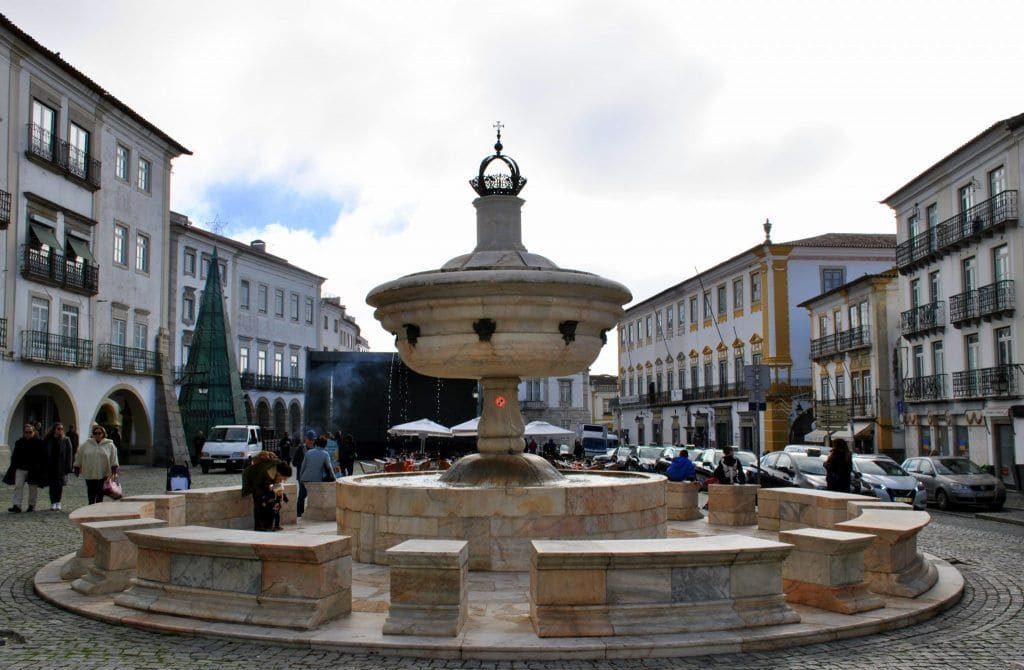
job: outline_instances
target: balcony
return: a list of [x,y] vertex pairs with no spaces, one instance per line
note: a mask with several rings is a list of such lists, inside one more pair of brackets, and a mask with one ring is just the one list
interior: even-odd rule
[[25,154],[31,159],[52,171],[62,174],[70,180],[91,191],[100,189],[101,162],[56,136],[48,130],[34,124],[28,124],[28,146]]
[[861,326],[811,340],[810,357],[814,360],[825,359],[847,351],[870,347],[870,336],[868,327]]
[[810,351],[810,356],[813,360],[817,360],[831,357],[838,353],[837,342],[835,334],[827,335],[811,340]]
[[945,383],[945,373],[936,375],[903,379],[903,396],[905,401],[910,402],[941,400],[946,398]]
[[0,230],[4,230],[9,226],[11,218],[11,194],[5,191],[0,190]]
[[240,374],[240,384],[243,389],[269,390],[287,392],[302,392],[304,389],[304,379],[300,377],[290,377],[259,374],[244,372]]
[[897,266],[904,276],[916,268],[975,241],[983,235],[992,235],[1009,225],[1016,225],[1019,220],[1017,190],[1006,190],[979,204],[938,224],[933,228],[925,231],[897,245],[896,254]]
[[3,318],[0,318],[0,349],[5,349],[7,345],[7,320]]
[[99,270],[97,266],[85,261],[73,259],[52,250],[22,245],[22,277],[85,295],[92,296],[98,293]]
[[963,371],[953,373],[953,397],[957,399],[1021,396],[1022,385],[1017,366],[1013,365],[1002,365],[994,367]]
[[964,325],[976,322],[981,319],[988,320],[1012,315],[1015,307],[1015,292],[1013,280],[1004,280],[973,290],[950,297],[950,321],[954,327],[959,329]]
[[658,407],[676,404],[716,400],[729,400],[746,399],[749,394],[743,382],[709,385],[664,391],[658,391],[637,396],[621,396],[619,402],[621,407],[639,406],[644,407]]
[[160,371],[157,351],[125,347],[120,345],[102,344],[98,348],[98,358],[97,367],[102,370],[132,374],[147,375],[159,375]]
[[934,331],[940,331],[944,329],[946,324],[944,301],[938,301],[916,307],[901,313],[901,335],[908,338],[921,337]]
[[48,333],[43,331],[21,331],[21,357],[23,361],[77,368],[88,368],[92,366],[93,358],[93,341]]

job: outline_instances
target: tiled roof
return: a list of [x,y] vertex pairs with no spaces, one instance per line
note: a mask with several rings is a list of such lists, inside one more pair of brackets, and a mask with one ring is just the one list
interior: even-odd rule
[[30,47],[83,84],[97,93],[99,97],[153,133],[181,154],[192,155],[191,151],[179,143],[107,91],[62,58],[58,52],[53,52],[45,47],[10,21],[5,15],[0,14],[0,26],[10,31]]
[[815,247],[842,248],[876,248],[881,249],[896,248],[896,234],[888,234],[844,233],[827,233],[820,235],[796,240],[783,243],[784,246]]

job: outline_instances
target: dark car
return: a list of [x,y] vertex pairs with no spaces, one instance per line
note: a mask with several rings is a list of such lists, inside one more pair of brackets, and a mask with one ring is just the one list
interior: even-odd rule
[[918,457],[906,459],[902,466],[904,470],[924,485],[927,492],[927,501],[936,503],[941,510],[949,509],[954,505],[969,505],[986,506],[993,510],[1001,510],[1006,500],[1006,490],[1004,484],[996,477],[983,471],[980,467],[965,457],[941,456],[933,457]]
[[765,455],[761,461],[761,487],[782,487],[791,486],[823,490],[827,488],[824,466],[824,459],[820,457],[782,451],[777,451]]
[[[700,453],[699,459],[694,459],[691,455],[691,460],[694,460],[697,480],[701,485],[701,490],[706,490],[706,479],[713,476],[718,464],[724,455],[724,451],[720,449],[707,449]],[[734,449],[733,454],[741,464],[748,483],[757,483],[757,460],[753,452]]]

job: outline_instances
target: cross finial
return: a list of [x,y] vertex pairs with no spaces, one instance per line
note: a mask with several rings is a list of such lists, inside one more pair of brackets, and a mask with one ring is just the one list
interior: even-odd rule
[[503,148],[501,141],[501,130],[504,126],[499,120],[494,123],[492,127],[496,128],[497,139],[496,143],[494,147],[499,156]]

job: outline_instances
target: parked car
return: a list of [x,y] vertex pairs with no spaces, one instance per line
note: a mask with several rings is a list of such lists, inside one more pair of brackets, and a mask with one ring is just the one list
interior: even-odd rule
[[1006,500],[1006,490],[1004,484],[996,477],[983,471],[980,467],[965,457],[941,456],[908,458],[903,462],[903,469],[923,484],[926,491],[928,502],[934,502],[941,510],[946,510],[955,505],[975,505],[986,506],[993,510],[1001,510]]
[[659,473],[664,473],[668,468],[672,461],[679,455],[681,451],[686,450],[691,461],[696,462],[699,458],[702,450],[690,445],[683,445],[681,446],[673,446],[665,447],[655,466],[655,471]]
[[831,447],[823,445],[794,445],[786,445],[783,451],[790,453],[799,453],[812,456],[828,456],[831,450]]
[[923,484],[905,471],[902,467],[889,457],[880,455],[854,455],[852,459],[853,479],[853,487],[861,494],[874,496],[885,502],[899,502],[912,505],[916,509],[922,510],[926,508],[927,500],[927,492]]
[[[623,445],[613,450],[611,456],[606,460],[599,461],[595,458],[595,462],[603,462],[605,465],[605,469],[612,470],[629,470],[631,462],[635,457],[636,446]],[[605,457],[597,457],[602,459]]]
[[[701,484],[701,489],[706,491],[706,480],[714,475],[715,470],[724,453],[723,449],[706,449],[701,452],[698,460],[691,457],[695,464],[697,481]],[[741,463],[748,483],[757,483],[757,460],[753,452],[734,449],[733,454]]]
[[263,450],[262,432],[258,425],[219,425],[211,428],[199,456],[199,464],[204,475],[213,467],[223,467],[228,471],[244,468],[256,454]]
[[608,449],[602,454],[592,457],[592,464],[602,464],[606,465],[614,460],[617,453],[618,447],[613,447]]
[[761,462],[761,487],[782,487],[791,486],[823,490],[827,489],[823,457],[783,451],[776,451],[765,455]]
[[658,461],[664,455],[666,448],[663,446],[639,446],[629,459],[627,469],[636,470],[644,472],[655,472]]

